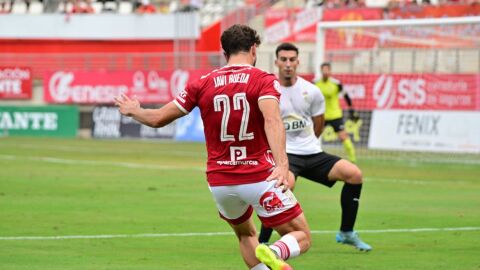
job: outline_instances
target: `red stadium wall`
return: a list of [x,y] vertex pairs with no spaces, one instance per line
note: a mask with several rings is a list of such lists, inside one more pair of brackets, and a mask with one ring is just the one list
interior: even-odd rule
[[[50,39],[0,39],[0,61],[3,66],[24,67],[31,67],[34,78],[38,79],[42,77],[45,71],[65,69],[66,70],[101,69],[110,69],[112,66],[119,70],[143,69],[148,68],[150,64],[162,68],[173,66],[176,62],[172,53],[175,49],[174,40],[72,40]],[[220,51],[220,36],[221,26],[218,22],[203,30],[201,36],[196,41],[195,48],[197,52],[211,52],[216,53]],[[212,66],[208,55],[197,57],[196,63],[208,67]],[[178,52],[188,52],[191,46],[178,46]],[[155,56],[151,55],[142,57],[145,53],[160,54]]]
[[[132,53],[136,52],[149,53],[174,52],[174,40],[70,40],[48,39],[0,39],[0,53],[104,53]],[[220,51],[220,36],[221,26],[220,21],[202,31],[200,38],[196,42],[196,51],[203,52],[216,52]],[[183,50],[182,45],[179,50]],[[214,42],[216,40],[219,42]]]
[[144,41],[136,40],[114,41],[104,41],[66,40],[16,40],[4,39],[0,41],[0,53],[80,53],[103,52],[115,53],[130,52],[169,52],[173,51],[173,40],[159,41]]

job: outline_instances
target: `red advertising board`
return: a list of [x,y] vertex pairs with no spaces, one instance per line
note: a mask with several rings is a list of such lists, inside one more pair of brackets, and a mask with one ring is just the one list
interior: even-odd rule
[[161,104],[171,101],[178,92],[184,89],[187,83],[198,78],[206,72],[198,71],[174,70],[176,71],[122,71],[114,72],[92,71],[62,71],[48,72],[44,78],[44,99],[46,103],[77,104],[106,104],[113,103],[114,97],[118,96],[122,93],[132,96],[136,96],[141,103]]
[[[340,74],[334,76],[343,83],[344,88],[351,96],[355,108],[364,110],[385,109],[409,109],[432,110],[480,110],[480,75],[472,74],[367,74],[363,75],[353,74]],[[312,76],[303,76],[307,79],[312,78]]]
[[32,95],[32,77],[30,68],[16,67],[0,67],[0,99],[31,99]]

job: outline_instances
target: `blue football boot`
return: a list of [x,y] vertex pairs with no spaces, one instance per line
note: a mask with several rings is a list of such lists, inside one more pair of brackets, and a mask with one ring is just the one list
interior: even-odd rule
[[337,233],[336,237],[336,241],[339,243],[351,245],[361,251],[371,251],[372,247],[366,243],[361,240],[358,235],[355,231],[345,232],[341,231]]

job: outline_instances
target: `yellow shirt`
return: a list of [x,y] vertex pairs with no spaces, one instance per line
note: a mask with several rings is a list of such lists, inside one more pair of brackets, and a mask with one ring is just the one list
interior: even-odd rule
[[325,120],[331,120],[341,118],[343,114],[341,109],[339,100],[340,86],[340,82],[333,78],[328,78],[326,82],[322,79],[316,82],[316,86],[320,89],[325,99]]

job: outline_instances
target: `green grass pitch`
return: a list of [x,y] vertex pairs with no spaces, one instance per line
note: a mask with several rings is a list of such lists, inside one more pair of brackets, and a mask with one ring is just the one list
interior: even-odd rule
[[[30,138],[0,138],[0,270],[59,270],[72,269],[113,270],[139,269],[143,270],[246,269],[239,254],[236,239],[232,234],[208,235],[187,233],[230,232],[229,226],[219,218],[205,180],[204,167],[206,156],[203,144],[165,142]],[[333,231],[339,228],[341,183],[330,189],[303,179],[299,180],[295,193],[303,208],[313,231],[313,245],[308,253],[290,261],[294,269],[351,270],[358,269],[373,270],[454,269],[463,270],[480,270],[480,165],[474,164],[427,163],[376,159],[375,156],[363,159],[361,154],[358,163],[364,173],[365,181],[356,228],[364,240],[374,247],[371,253],[361,253],[348,246],[335,243]],[[43,238],[37,239],[13,238],[31,236],[90,236],[105,237],[109,235],[123,235],[115,238],[56,239]],[[427,228],[467,228],[471,230],[429,231],[413,232],[408,229]],[[381,232],[389,229],[406,229],[401,232]],[[140,234],[156,234],[149,237]]]

